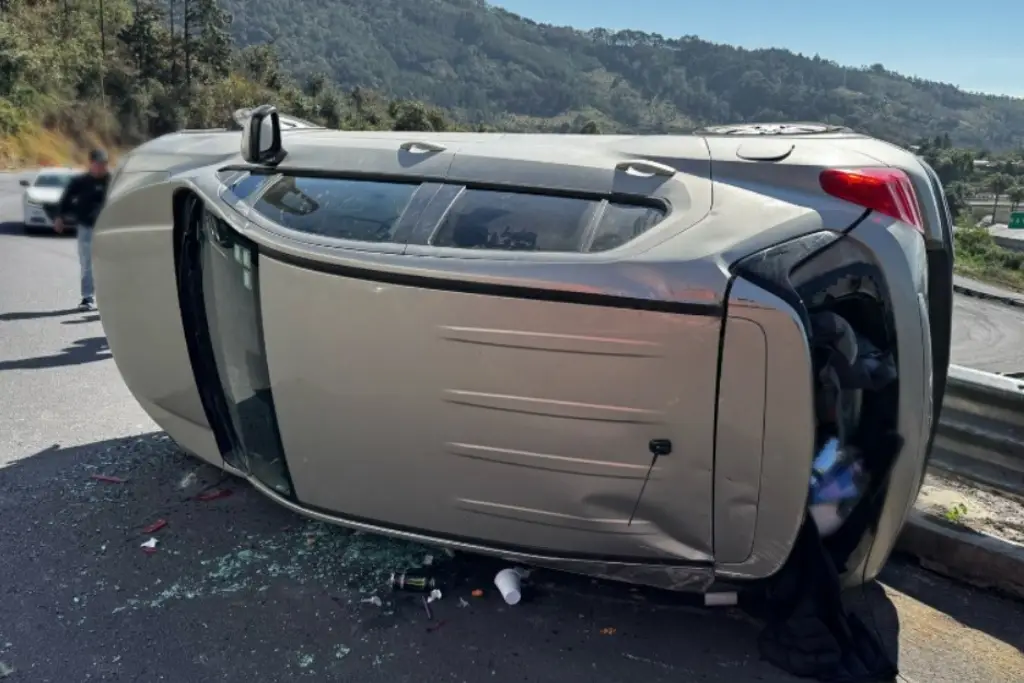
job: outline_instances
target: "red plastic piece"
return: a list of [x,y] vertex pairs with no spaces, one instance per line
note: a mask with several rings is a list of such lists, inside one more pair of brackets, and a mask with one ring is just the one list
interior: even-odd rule
[[195,499],[203,502],[215,500],[227,497],[232,494],[231,490],[225,489],[218,489],[198,494]]
[[96,474],[92,474],[91,478],[95,480],[105,482],[107,483],[122,484],[126,483],[127,480],[119,477],[108,475]]
[[154,533],[167,526],[167,521],[163,519],[160,519],[149,525],[143,529],[143,533],[150,534]]

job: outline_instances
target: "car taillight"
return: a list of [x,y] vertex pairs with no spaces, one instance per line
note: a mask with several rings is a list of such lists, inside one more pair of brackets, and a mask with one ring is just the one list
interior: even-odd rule
[[860,169],[826,169],[820,175],[820,183],[823,190],[831,196],[853,203],[899,220],[924,233],[923,221],[914,187],[908,175],[899,169],[885,168],[862,168]]

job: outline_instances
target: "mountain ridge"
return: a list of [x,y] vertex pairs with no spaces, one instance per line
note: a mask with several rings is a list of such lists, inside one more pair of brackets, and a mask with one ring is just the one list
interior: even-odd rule
[[220,0],[233,16],[232,34],[242,46],[273,42],[284,63],[300,76],[321,72],[346,87],[366,86],[398,97],[419,98],[447,109],[467,123],[498,125],[509,130],[577,131],[585,121],[594,121],[602,132],[682,132],[704,124],[761,121],[816,121],[843,125],[902,144],[946,134],[958,145],[999,151],[1024,147],[1024,99],[966,92],[952,85],[899,75],[877,64],[866,68],[845,67],[817,56],[808,57],[781,48],[745,49],[688,36],[673,39],[639,31],[582,30],[539,23],[480,0],[347,0],[344,4],[323,0]]

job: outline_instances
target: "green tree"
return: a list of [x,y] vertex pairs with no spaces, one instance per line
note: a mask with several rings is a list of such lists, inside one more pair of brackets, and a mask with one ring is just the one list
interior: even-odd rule
[[1011,212],[1016,211],[1024,200],[1024,186],[1018,185],[1014,185],[1008,189],[1007,196],[1010,202],[1010,208]]
[[961,216],[965,210],[969,209],[968,199],[971,193],[970,186],[966,183],[961,181],[957,181],[944,186],[944,192],[950,211],[954,218]]
[[166,22],[166,12],[163,6],[152,0],[136,0],[131,22],[125,25],[117,36],[135,69],[135,76],[142,80],[153,80],[161,78],[164,74],[167,61],[168,36],[165,28]]
[[580,134],[591,135],[600,135],[601,133],[600,129],[597,123],[593,120],[589,120],[580,128]]
[[1001,173],[994,173],[988,180],[988,189],[994,194],[993,207],[993,220],[994,222],[1000,198],[1013,183],[1013,179],[1008,175]]
[[185,0],[186,29],[182,39],[186,49],[195,61],[194,67],[198,70],[199,77],[207,81],[214,78],[223,78],[229,73],[233,47],[230,34],[231,15],[220,7],[216,0]]
[[22,133],[44,121],[84,140],[97,132],[108,133],[110,145],[129,145],[186,126],[198,128],[229,125],[234,110],[268,102],[276,104],[281,110],[331,127],[445,131],[454,125],[444,110],[412,99],[390,102],[381,93],[363,89],[344,92],[322,72],[301,84],[282,69],[277,49],[267,44],[236,50],[228,32],[231,17],[213,0],[103,0],[102,17],[98,3],[63,0],[10,0],[0,23],[0,156],[22,146],[6,144],[5,136]]
[[469,124],[498,124],[512,130],[556,132],[568,121],[572,132],[578,132],[577,115],[600,121],[604,132],[660,133],[685,130],[705,124],[771,120],[824,122],[845,126],[901,144],[923,138],[937,151],[952,151],[957,147],[988,148],[998,152],[1024,147],[1024,101],[966,93],[950,85],[902,76],[880,65],[873,68],[847,68],[818,57],[807,57],[780,49],[752,51],[703,41],[693,37],[670,38],[637,31],[594,30],[585,32],[543,25],[500,11],[479,0],[348,0],[338,3],[285,0],[222,0],[222,5],[236,16],[231,30],[243,46],[273,41],[289,70],[303,74],[324,70],[341,88],[372,87],[454,111]]

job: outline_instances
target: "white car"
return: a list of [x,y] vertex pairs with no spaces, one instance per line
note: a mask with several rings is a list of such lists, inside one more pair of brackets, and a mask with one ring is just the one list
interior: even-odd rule
[[44,229],[52,229],[62,195],[71,178],[81,171],[71,168],[47,168],[38,171],[34,177],[22,179],[19,183],[25,188],[22,199],[24,220],[25,232]]

